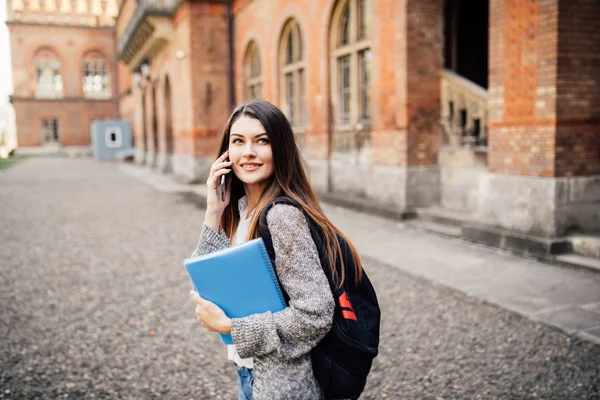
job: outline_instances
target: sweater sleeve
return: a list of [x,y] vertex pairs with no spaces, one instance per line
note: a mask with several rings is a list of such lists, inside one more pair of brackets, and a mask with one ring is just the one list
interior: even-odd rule
[[196,250],[192,253],[191,257],[199,256],[207,254],[229,247],[229,240],[224,230],[220,226],[218,234],[211,228],[204,224],[201,233]]
[[232,337],[239,355],[243,358],[265,355],[274,352],[285,358],[297,358],[311,351],[328,332],[332,327],[335,304],[326,276],[321,266],[316,246],[311,236],[306,218],[299,208],[288,205],[274,205],[267,215],[267,222],[273,241],[276,269],[282,285],[290,298],[289,305],[284,310],[274,313],[268,312],[232,320]]

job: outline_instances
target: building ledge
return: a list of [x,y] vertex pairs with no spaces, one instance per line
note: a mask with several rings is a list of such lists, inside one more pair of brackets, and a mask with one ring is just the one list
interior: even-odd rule
[[98,103],[99,102],[109,103],[113,103],[115,99],[114,97],[97,99],[98,98],[74,97],[50,98],[40,98],[32,96],[18,96],[10,95],[9,100],[12,104],[16,101],[39,102],[53,102],[51,103],[60,102],[81,102],[81,101]]
[[178,5],[181,1],[169,0],[144,0],[136,9],[133,15],[129,21],[122,35],[118,40],[118,48],[119,58],[124,61],[132,72],[138,68],[144,58],[151,58],[159,52],[173,37],[173,31],[171,21],[171,16]]

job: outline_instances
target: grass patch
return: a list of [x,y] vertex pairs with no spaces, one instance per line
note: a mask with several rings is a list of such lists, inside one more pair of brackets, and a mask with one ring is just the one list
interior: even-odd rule
[[0,170],[9,168],[12,165],[21,161],[26,158],[23,156],[10,156],[12,157],[4,158],[0,158]]

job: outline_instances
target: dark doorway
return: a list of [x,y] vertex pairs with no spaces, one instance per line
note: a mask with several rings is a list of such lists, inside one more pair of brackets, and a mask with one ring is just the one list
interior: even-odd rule
[[152,86],[152,133],[153,137],[154,153],[153,165],[155,167],[159,151],[158,144],[158,127],[156,99],[156,90],[155,86]]
[[166,154],[172,154],[174,145],[173,140],[173,129],[172,108],[171,89],[169,77],[167,76],[165,79],[165,112],[166,116],[165,120],[166,128]]
[[445,68],[451,70],[469,80],[486,89],[488,85],[488,57],[489,49],[488,45],[489,29],[489,0],[447,0],[446,4],[444,34],[445,32],[445,48],[444,52]]
[[147,124],[146,120],[147,116],[146,93],[145,89],[142,89],[141,108],[142,106],[142,133],[143,146],[144,156],[146,160],[147,158],[148,147],[147,132]]

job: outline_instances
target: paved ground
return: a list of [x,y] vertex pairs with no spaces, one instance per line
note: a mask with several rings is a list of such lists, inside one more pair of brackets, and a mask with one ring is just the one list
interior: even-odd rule
[[[204,333],[197,324],[188,292],[190,285],[181,261],[194,251],[204,212],[175,193],[162,192],[122,172],[116,164],[100,164],[88,159],[31,158],[0,173],[0,338],[0,398],[166,398],[189,399],[236,398],[235,373],[216,334]],[[327,214],[357,242],[379,296],[383,312],[381,348],[363,398],[457,399],[488,398],[600,399],[600,346],[448,288],[456,275],[472,273],[474,256],[485,271],[505,267],[497,281],[501,285],[524,267],[554,271],[553,267],[499,254],[362,215],[327,207]],[[588,291],[587,282],[598,277],[577,272],[578,281],[556,272],[573,293]],[[448,280],[441,285],[431,275],[439,276],[446,265]],[[431,273],[430,263],[438,266],[436,274]]]

